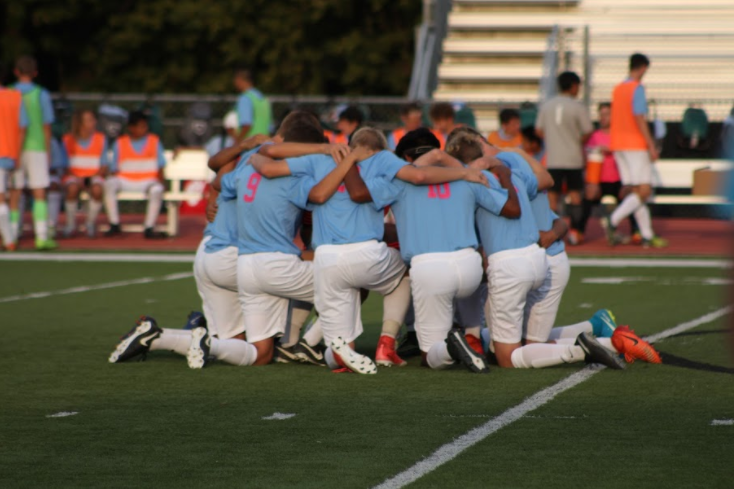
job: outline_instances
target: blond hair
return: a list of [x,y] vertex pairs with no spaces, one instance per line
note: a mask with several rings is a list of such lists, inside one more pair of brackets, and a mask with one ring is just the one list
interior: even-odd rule
[[372,127],[363,127],[355,132],[352,136],[349,144],[352,149],[358,146],[366,147],[371,150],[380,151],[387,149],[388,145],[385,135],[380,131]]

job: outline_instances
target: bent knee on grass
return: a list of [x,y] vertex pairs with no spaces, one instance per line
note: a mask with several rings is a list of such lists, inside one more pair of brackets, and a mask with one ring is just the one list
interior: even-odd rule
[[495,355],[497,359],[498,365],[503,368],[514,368],[511,357],[514,351],[522,346],[520,342],[514,343],[501,343],[495,341],[494,344],[495,351]]

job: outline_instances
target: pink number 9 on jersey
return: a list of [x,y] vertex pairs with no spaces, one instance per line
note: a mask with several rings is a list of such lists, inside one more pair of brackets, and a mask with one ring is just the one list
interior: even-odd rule
[[253,173],[249,179],[247,185],[247,189],[251,192],[244,195],[244,202],[250,203],[254,201],[260,181],[261,181],[262,177],[259,173]]

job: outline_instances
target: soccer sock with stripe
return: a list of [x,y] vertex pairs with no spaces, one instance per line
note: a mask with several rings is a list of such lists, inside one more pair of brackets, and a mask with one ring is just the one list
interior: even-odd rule
[[587,333],[593,333],[593,324],[589,321],[584,321],[573,325],[553,328],[550,333],[549,340],[555,340],[568,338],[575,340],[579,334],[586,332]]
[[171,351],[185,356],[188,352],[191,341],[191,330],[183,330],[164,328],[163,331],[159,337],[151,342],[150,349],[152,351],[160,350]]
[[7,246],[14,242],[14,234],[12,230],[10,216],[10,212],[7,203],[3,202],[4,203],[0,203],[0,237],[2,237],[3,244]]
[[237,366],[248,366],[254,364],[257,359],[257,348],[253,345],[245,341],[237,339],[228,339],[224,340],[215,338],[211,338],[211,348],[210,353],[220,361]]
[[33,212],[34,230],[36,240],[40,240],[44,241],[48,239],[48,206],[46,201],[35,199],[33,203],[32,214]]
[[651,216],[649,208],[646,204],[642,204],[633,214],[637,222],[641,236],[646,240],[651,240],[654,236],[654,232],[652,226]]
[[511,356],[512,365],[516,368],[542,368],[567,363],[582,362],[585,358],[585,354],[583,350],[580,346],[572,345],[539,343],[534,343],[515,349]]

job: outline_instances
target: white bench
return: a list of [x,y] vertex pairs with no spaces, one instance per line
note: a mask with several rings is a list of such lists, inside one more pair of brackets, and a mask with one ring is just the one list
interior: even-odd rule
[[[166,163],[163,174],[166,181],[170,185],[170,189],[165,192],[163,200],[167,208],[167,221],[165,229],[169,236],[177,236],[179,228],[179,211],[180,203],[189,200],[196,201],[203,197],[200,191],[184,191],[183,186],[183,181],[198,181],[209,182],[216,176],[207,166],[209,155],[202,149],[184,149],[177,152],[174,157],[174,152],[169,150],[165,151]],[[118,201],[147,201],[147,195],[141,192],[119,192]],[[143,230],[142,225],[123,225],[123,231],[139,232]],[[88,195],[82,193],[80,197],[84,200],[88,200]]]
[[[702,160],[659,160],[653,166],[653,185],[654,189],[687,190],[692,189],[694,181],[694,171],[702,169],[710,169],[716,171],[728,171],[734,168],[734,164],[724,160]],[[662,205],[711,205],[726,204],[728,199],[719,195],[655,195],[649,199],[651,203]],[[617,201],[612,197],[605,197],[602,202],[606,204],[613,204]]]

